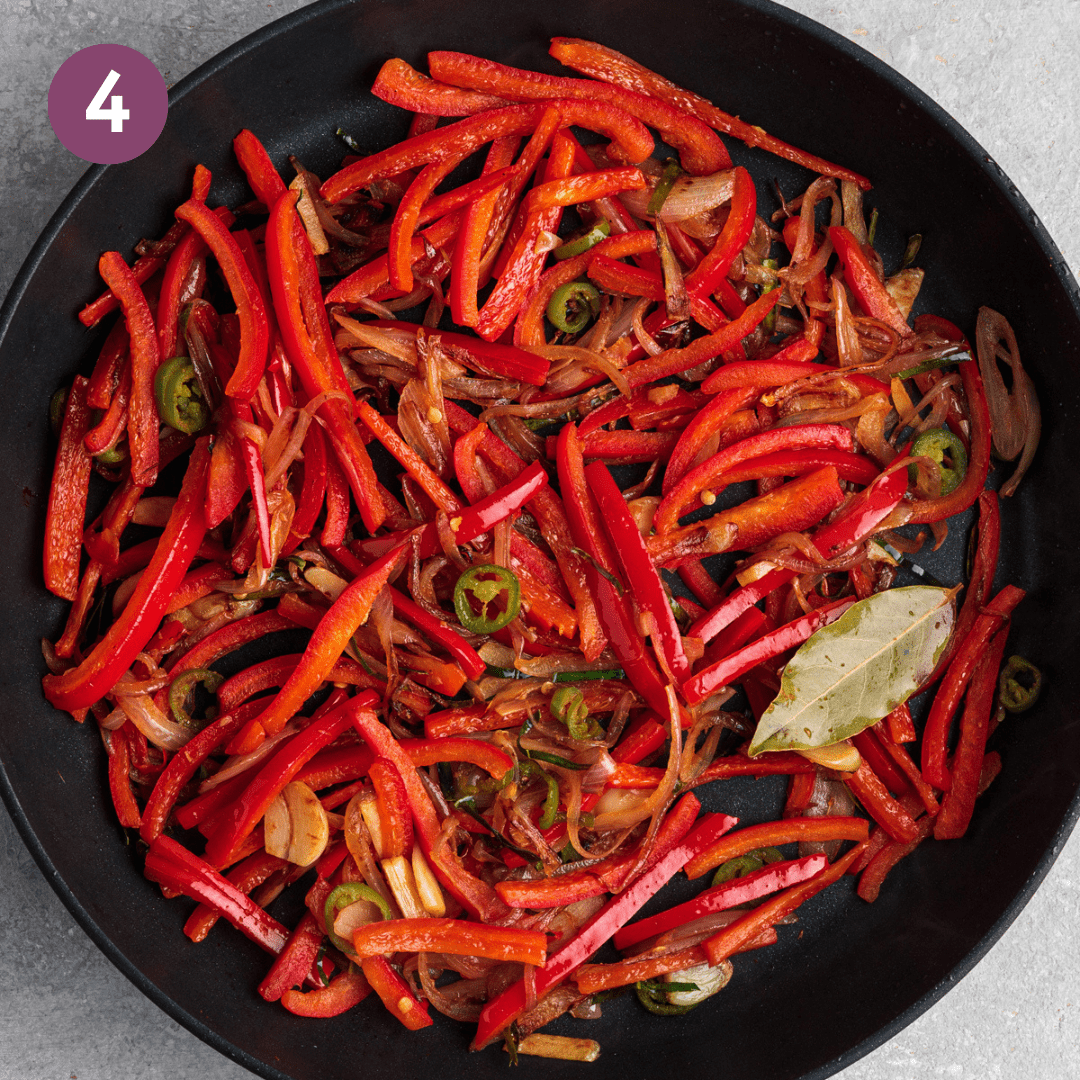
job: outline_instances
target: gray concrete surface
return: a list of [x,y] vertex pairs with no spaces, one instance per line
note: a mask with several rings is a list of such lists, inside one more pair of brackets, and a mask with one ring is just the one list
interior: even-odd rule
[[[951,112],[992,154],[1031,203],[1073,268],[1080,268],[1080,7],[1076,0],[788,0],[786,5],[829,26],[892,65]],[[252,1075],[197,1040],[149,1002],[115,970],[68,915],[32,861],[5,812],[0,811],[0,1080],[241,1080]],[[1080,836],[1073,836],[1038,894],[985,960],[935,1007],[892,1040],[839,1075],[845,1080],[910,1080],[936,1076],[992,1080],[1066,1080],[1080,1076]],[[55,68],[79,47],[107,40],[131,45],[154,59],[170,84],[243,35],[303,5],[293,0],[254,3],[249,0],[161,0],[138,7],[122,0],[0,0],[0,141],[7,179],[0,189],[0,296],[5,292],[34,239],[85,166],[60,146],[47,123],[46,93]]]

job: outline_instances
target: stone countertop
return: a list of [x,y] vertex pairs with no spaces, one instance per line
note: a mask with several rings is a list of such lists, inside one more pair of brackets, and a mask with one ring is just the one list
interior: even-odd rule
[[[785,5],[828,26],[891,65],[951,113],[993,156],[1032,205],[1074,269],[1080,260],[1080,4],[1065,0],[787,0]],[[68,914],[35,865],[4,810],[0,810],[0,1080],[240,1080],[254,1076],[178,1026],[120,975]],[[985,959],[942,1000],[897,1036],[838,1075],[844,1080],[901,1080],[940,1076],[1008,1080],[1080,1078],[1080,934],[1080,835],[1073,835],[1035,897]],[[171,85],[236,39],[304,5],[291,0],[254,4],[246,0],[160,0],[134,16],[132,5],[116,0],[59,0],[52,4],[0,0],[0,138],[9,177],[0,195],[0,295],[4,294],[41,229],[86,166],[57,143],[46,118],[46,94],[54,71],[75,50],[99,42],[119,42],[139,49],[154,61]]]

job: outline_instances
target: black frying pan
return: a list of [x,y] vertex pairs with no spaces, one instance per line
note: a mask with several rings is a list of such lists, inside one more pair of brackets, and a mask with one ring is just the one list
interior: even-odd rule
[[[931,1004],[991,946],[1031,896],[1075,820],[1080,767],[1080,730],[1071,717],[1077,695],[1075,575],[1069,573],[1079,492],[1067,442],[1077,423],[1075,393],[1059,393],[1080,354],[1080,309],[1075,287],[1050,239],[993,163],[943,112],[888,68],[814,23],[765,2],[678,0],[667,4],[596,1],[575,11],[552,5],[438,1],[315,5],[237,45],[180,85],[173,94],[169,122],[154,149],[127,165],[91,171],[60,210],[20,274],[0,318],[0,401],[4,412],[0,514],[8,524],[13,572],[2,601],[5,708],[0,727],[4,798],[31,851],[74,915],[123,972],[169,1013],[214,1046],[267,1077],[409,1076],[434,1067],[442,1077],[503,1075],[503,1054],[466,1055],[469,1030],[440,1018],[426,1033],[410,1037],[380,1008],[364,1006],[334,1021],[309,1024],[264,1003],[252,992],[267,963],[258,949],[225,929],[197,948],[179,930],[189,905],[162,902],[113,824],[99,739],[48,708],[40,694],[39,638],[56,635],[64,610],[40,585],[39,552],[52,449],[40,417],[51,392],[92,356],[98,337],[64,316],[99,290],[96,255],[163,232],[198,160],[213,169],[215,202],[234,203],[247,197],[228,144],[242,125],[260,133],[279,162],[290,151],[325,176],[342,155],[332,130],[343,125],[374,150],[402,136],[403,117],[365,93],[379,64],[393,54],[421,65],[427,48],[470,49],[504,62],[556,70],[545,50],[553,33],[599,39],[801,145],[871,176],[886,260],[895,263],[908,232],[927,237],[919,260],[932,270],[919,307],[950,317],[971,333],[977,306],[986,302],[1010,317],[1042,396],[1045,430],[1036,468],[1006,509],[1001,577],[1030,590],[1013,630],[1015,649],[1038,659],[1050,682],[1037,714],[1007,725],[996,738],[1006,764],[963,842],[925,845],[898,869],[872,908],[842,885],[805,908],[798,932],[741,962],[731,989],[682,1020],[648,1018],[631,1000],[614,1001],[586,1031],[605,1047],[594,1078],[722,1069],[731,1080],[828,1076],[892,1035]],[[708,805],[754,819],[774,812],[781,789],[739,781],[708,792]],[[733,157],[753,172],[761,190],[776,177],[790,195],[809,179],[796,168],[733,144]],[[956,527],[930,568],[953,581],[959,576],[965,530]],[[564,1020],[557,1029],[581,1034],[583,1025]]]

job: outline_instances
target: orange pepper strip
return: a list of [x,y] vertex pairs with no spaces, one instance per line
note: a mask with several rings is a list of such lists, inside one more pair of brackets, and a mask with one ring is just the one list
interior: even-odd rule
[[282,993],[280,999],[282,1006],[295,1015],[307,1017],[324,1018],[340,1015],[366,998],[372,991],[370,983],[360,970],[350,969],[337,974],[327,986],[305,992],[290,988]]
[[697,878],[725,862],[759,848],[801,841],[864,840],[869,836],[869,823],[866,819],[848,816],[791,818],[747,827],[720,839],[693,857],[685,866],[688,879]]
[[405,918],[369,923],[356,930],[353,937],[354,950],[361,959],[369,956],[399,952],[420,952],[429,951],[481,957],[506,962],[515,962],[542,967],[546,959],[547,936],[543,932],[509,927],[491,926],[447,918]]
[[326,678],[356,631],[366,620],[376,598],[389,579],[404,566],[406,555],[404,548],[397,548],[375,562],[345,588],[316,627],[300,661],[270,705],[259,717],[251,721],[227,749],[231,753],[246,753],[258,747],[268,734],[274,734],[282,729]]
[[419,1030],[434,1023],[427,1010],[427,1003],[418,1001],[403,978],[394,970],[384,956],[370,956],[361,960],[361,969],[369,984],[389,1011],[405,1026],[411,1030]]

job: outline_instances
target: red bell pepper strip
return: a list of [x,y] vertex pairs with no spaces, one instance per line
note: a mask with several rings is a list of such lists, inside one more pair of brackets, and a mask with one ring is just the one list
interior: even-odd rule
[[639,610],[649,612],[653,622],[652,643],[664,660],[664,666],[675,680],[684,681],[690,674],[690,665],[683,646],[682,638],[661,579],[649,554],[641,533],[627,506],[625,499],[606,466],[599,462],[585,467],[584,474],[590,492],[596,499],[600,517],[631,593],[637,602]]
[[550,54],[566,66],[599,80],[655,97],[698,119],[718,131],[735,137],[752,147],[760,147],[778,156],[804,166],[815,173],[849,180],[866,191],[871,185],[865,177],[788,144],[758,127],[724,112],[707,100],[672,83],[613,49],[582,39],[554,37],[549,50]]
[[844,782],[855,795],[868,814],[897,842],[908,843],[917,837],[917,824],[906,811],[890,794],[868,762],[864,760],[856,772],[842,774]]
[[526,881],[509,879],[497,882],[495,888],[501,899],[511,908],[541,910],[565,906],[586,899],[602,895],[610,890],[592,871],[584,870],[553,877]]
[[486,341],[494,341],[501,337],[516,317],[528,294],[540,278],[547,255],[546,251],[537,252],[537,242],[543,232],[557,232],[562,216],[563,199],[572,197],[570,191],[577,178],[568,177],[573,162],[574,150],[572,141],[559,133],[554,133],[544,176],[545,182],[533,188],[525,199],[520,212],[522,224],[519,235],[510,234],[502,247],[507,256],[498,271],[498,280],[478,314],[475,331]]
[[128,732],[132,725],[128,722],[115,730],[103,732],[108,759],[108,779],[111,797],[119,824],[124,828],[140,828],[141,814],[131,786],[131,756],[129,748]]
[[222,657],[253,641],[260,640],[267,635],[280,631],[295,629],[296,623],[284,617],[276,610],[270,610],[243,617],[209,634],[181,656],[171,668],[170,673],[174,678],[186,671],[208,667]]
[[688,560],[732,549],[751,550],[786,532],[802,531],[821,521],[844,501],[845,495],[838,482],[838,472],[834,466],[825,466],[703,521],[649,536],[647,544],[651,556],[658,565],[673,568]]
[[[385,758],[376,757],[369,767],[368,774],[374,787],[382,832],[381,858],[393,858],[410,854],[413,834],[411,815],[403,780],[394,765]],[[374,950],[378,952],[397,950]]]
[[194,736],[170,758],[157,780],[143,812],[140,830],[142,840],[150,844],[163,831],[180,792],[211,753],[235,734],[247,720],[260,711],[261,703],[247,703],[234,711],[227,712]]
[[543,113],[553,105],[558,111],[559,126],[578,126],[604,134],[613,140],[610,150],[617,160],[636,163],[648,157],[655,145],[647,129],[624,110],[595,99],[587,101],[561,100],[493,109],[403,141],[388,149],[353,162],[326,180],[319,192],[332,205],[376,180],[450,156],[467,155],[498,138],[534,134]]
[[283,949],[279,952],[267,974],[259,985],[258,992],[266,1001],[278,1001],[286,991],[304,984],[310,977],[325,935],[312,913],[307,910],[295,927]]
[[696,412],[688,425],[683,429],[668,461],[662,482],[662,493],[666,497],[674,486],[695,465],[695,460],[709,439],[719,431],[724,423],[733,413],[750,405],[757,396],[753,386],[721,392],[711,398]]
[[507,101],[503,98],[441,82],[423,75],[402,59],[392,58],[384,63],[372,85],[371,93],[389,103],[423,115],[461,117],[506,105]]
[[446,918],[404,918],[371,923],[357,929],[352,939],[358,957],[405,952],[434,952],[483,957],[496,960],[543,966],[546,958],[547,937],[543,932],[502,926],[487,926],[465,921]]
[[306,311],[303,300],[312,272],[318,282],[314,256],[295,211],[295,193],[287,192],[274,206],[267,224],[265,251],[272,295],[283,343],[310,399],[326,393],[330,395],[318,412],[326,420],[333,447],[347,475],[365,526],[372,533],[383,523],[385,513],[371,460],[353,420],[351,396],[335,350],[327,357],[316,350],[316,339],[322,333],[306,321]]
[[332,455],[327,455],[326,462],[325,508],[326,514],[320,541],[325,548],[339,548],[344,542],[350,514],[350,502],[348,481],[336,457]]
[[[892,711],[886,719],[890,737],[893,743],[898,744],[916,741],[917,736],[909,707],[906,702]],[[954,625],[954,635],[956,630]]]
[[248,180],[249,185],[257,198],[269,211],[286,192],[286,186],[274,166],[262,142],[249,130],[245,128],[233,139],[233,149],[238,161]]
[[448,737],[439,739],[403,739],[398,742],[405,751],[414,767],[421,768],[440,762],[469,762],[486,771],[496,779],[501,779],[514,764],[510,756],[492,744],[473,739]]
[[460,164],[462,158],[451,156],[442,161],[426,165],[409,186],[398,205],[391,227],[388,251],[389,280],[391,285],[403,294],[409,294],[414,286],[412,266],[412,241],[422,208],[438,185]]
[[696,704],[722,687],[731,683],[760,663],[800,645],[819,629],[835,621],[856,601],[852,598],[847,598],[824,605],[777,629],[699,672],[683,684],[683,694],[689,704]]
[[689,294],[701,297],[710,295],[716,291],[720,280],[726,277],[732,264],[748,242],[754,226],[756,211],[756,189],[752,178],[745,168],[737,165],[734,170],[734,181],[729,214],[713,246],[697,266],[686,275],[685,284]]
[[959,702],[990,642],[1025,595],[1025,591],[1008,584],[981,611],[967,637],[957,649],[934,698],[923,732],[921,763],[922,773],[927,782],[942,791],[950,790],[952,779],[947,765],[949,729]]
[[[525,350],[499,342],[490,342],[467,335],[440,329],[429,334],[436,336],[441,346],[448,350],[452,359],[488,376],[524,382],[537,386],[543,386],[550,369],[550,361]],[[366,324],[374,327],[415,333],[420,327],[402,321],[373,320]]]
[[[696,467],[690,469],[665,494],[656,511],[653,524],[657,532],[665,532],[675,527],[680,516],[700,506],[700,494],[707,490],[718,496],[729,483],[738,482],[746,477],[728,480],[725,473],[753,459],[785,450],[833,449],[851,452],[854,448],[854,441],[849,429],[840,424],[806,424],[785,428],[776,428],[744,439],[716,453]],[[877,476],[876,468],[871,479]]]
[[366,400],[358,400],[355,405],[358,416],[368,429],[399,462],[432,500],[438,508],[454,515],[463,508],[460,500],[416,452]]
[[685,864],[687,878],[695,879],[725,862],[759,848],[803,841],[851,840],[862,841],[869,837],[869,824],[866,819],[848,816],[794,818],[767,822],[741,829],[737,832],[719,839],[702,850]]
[[880,720],[872,729],[877,736],[879,744],[903,774],[911,787],[918,794],[928,815],[932,817],[938,814],[940,807],[931,786],[924,780],[918,766],[912,759],[903,743],[892,742],[887,720]]
[[[912,853],[925,838],[930,835],[932,820],[925,815],[916,822],[917,834],[913,840],[903,843],[891,840],[883,844],[866,863],[861,872],[857,889],[858,896],[866,902],[874,902],[877,898],[886,876],[903,858]],[[887,836],[882,829],[880,835]],[[849,872],[855,872],[854,865]]]
[[680,374],[685,371],[734,348],[762,322],[778,301],[780,290],[772,290],[751,303],[742,315],[711,333],[696,339],[683,348],[671,349],[635,362],[624,369],[624,375],[632,389],[652,383],[658,379]]
[[281,1004],[294,1015],[317,1018],[327,1018],[340,1015],[361,1002],[371,993],[372,987],[360,969],[350,968],[333,977],[328,985],[304,992],[289,988],[280,995]]
[[667,739],[666,729],[651,716],[646,716],[626,732],[619,742],[610,752],[613,759],[620,765],[634,765],[658,750],[663,746]]
[[261,451],[254,441],[246,437],[240,440],[240,450],[244,467],[252,497],[252,512],[256,522],[263,567],[269,567],[273,564],[274,556],[271,535],[271,526],[263,468]]
[[[762,389],[786,384],[800,378],[825,373],[831,370],[823,365],[809,362],[789,360],[775,360],[771,359],[741,361],[723,366],[712,373],[702,382],[702,391],[709,394],[747,387]],[[839,375],[841,369],[835,369]]]
[[[823,558],[830,558],[871,534],[876,526],[896,507],[906,490],[907,480],[906,470],[898,470],[884,475],[854,501],[846,514],[818,530],[813,537],[815,546]],[[757,581],[737,589],[718,606],[691,626],[687,636],[698,637],[707,642],[750,607],[795,576],[795,571],[779,569],[769,573]]]
[[[663,279],[660,272],[642,267],[633,267],[615,260],[603,254],[596,254],[588,265],[588,277],[604,291],[648,298],[659,303],[666,301],[666,293]],[[729,320],[703,295],[694,294],[689,296],[690,310],[692,317],[709,331],[714,331],[725,325]]]
[[940,811],[934,826],[935,839],[958,839],[964,835],[973,814],[975,800],[981,789],[981,776],[991,715],[994,707],[999,672],[1006,645],[1007,627],[996,634],[979,660],[971,679],[960,724],[959,738],[953,761],[951,788],[944,795]]
[[253,398],[266,366],[269,347],[269,329],[268,314],[259,288],[235,239],[218,216],[201,202],[190,200],[178,207],[175,213],[178,219],[188,221],[204,240],[214,255],[230,289],[240,323],[240,353],[235,371],[224,388],[227,396],[246,402]]
[[809,879],[824,869],[829,864],[825,854],[815,854],[800,859],[774,863],[744,877],[734,878],[708,890],[691,900],[653,916],[624,927],[614,935],[613,943],[617,949],[624,950],[649,938],[666,932],[702,916],[725,910],[757,900],[779,890]]
[[[250,896],[254,890],[284,869],[289,868],[289,863],[260,849],[246,856],[225,875],[226,880],[242,892]],[[202,942],[219,919],[219,913],[210,905],[201,902],[184,923],[184,934],[195,943]]]
[[724,928],[703,944],[710,965],[714,966],[741,950],[768,928],[798,908],[804,902],[841,878],[861,853],[861,846],[856,846],[827,869],[810,879],[794,886],[782,893],[767,900],[735,922]]
[[282,925],[207,863],[167,836],[160,835],[150,845],[145,864],[145,877],[166,887],[183,893],[210,906],[254,942],[273,954],[280,953],[288,939],[288,933]]
[[158,434],[159,420],[153,385],[160,358],[154,321],[142,289],[124,260],[117,252],[107,252],[99,259],[99,272],[121,304],[130,339],[132,384],[129,402],[128,425],[131,477],[141,486],[151,486],[156,479],[159,457]]
[[663,140],[678,151],[684,168],[693,175],[707,175],[731,166],[730,158],[722,142],[705,124],[673,106],[645,94],[590,80],[554,76],[510,67],[464,53],[436,51],[428,53],[428,63],[433,77],[441,82],[494,94],[511,101],[521,101],[556,98],[594,100],[604,100],[623,109],[650,127],[658,129]]
[[129,347],[129,337],[124,319],[118,319],[113,325],[103,344],[89,380],[88,403],[91,408],[107,409],[111,403]]
[[282,550],[283,555],[291,554],[311,533],[323,506],[327,482],[327,449],[321,426],[317,423],[310,425],[304,440],[304,457],[302,465],[302,483],[296,508],[290,528],[290,534]]
[[354,714],[376,703],[377,695],[371,690],[365,691],[314,721],[282,745],[259,770],[229,809],[221,825],[209,840],[203,857],[213,866],[226,866],[234,862],[244,842],[261,819],[270,803],[318,751],[332,742],[351,724]]
[[851,737],[851,741],[861,756],[889,791],[895,796],[900,796],[911,790],[911,785],[907,776],[894,759],[886,750],[877,733],[878,724]]
[[881,321],[899,334],[902,340],[912,336],[913,331],[908,325],[895,301],[885,288],[855,237],[843,224],[829,227],[829,236],[843,266],[845,280],[866,314]]
[[128,404],[131,387],[131,366],[125,366],[122,370],[113,398],[100,422],[94,427],[88,430],[84,439],[85,448],[90,455],[97,455],[114,449],[128,426]]
[[[813,764],[798,754],[786,752],[775,752],[752,759],[740,754],[731,755],[716,759],[693,780],[693,788],[716,780],[731,778],[735,776],[758,776],[810,774],[814,772]],[[606,783],[610,789],[646,789],[658,786],[664,775],[664,769],[630,764],[619,764]]]
[[152,560],[143,574],[122,613],[82,663],[60,675],[47,675],[43,681],[45,695],[55,707],[70,711],[91,705],[107,693],[130,666],[158,628],[167,605],[183,578],[206,532],[202,508],[209,456],[206,439],[200,439],[189,463],[180,492]]
[[230,752],[248,752],[258,746],[266,736],[278,732],[321,684],[358,628],[364,623],[379,592],[405,563],[405,551],[399,548],[392,551],[370,566],[346,587],[318,624],[304,652],[303,657],[279,693],[263,713],[249,723],[229,748]]
[[79,569],[92,459],[84,444],[89,425],[90,411],[87,403],[88,379],[77,375],[68,394],[58,445],[46,516],[43,564],[45,585],[52,593],[73,602],[79,589]]
[[[721,815],[710,815],[702,819],[697,826],[650,869],[639,877],[584,924],[575,935],[547,959],[546,965],[535,973],[535,992],[538,999],[565,980],[620,928],[698,851],[713,842],[736,823],[736,819]],[[481,1015],[471,1048],[483,1049],[525,1012],[526,996],[523,979],[487,1003]],[[682,799],[697,801],[690,793]]]
[[468,678],[475,680],[481,677],[486,669],[486,665],[474,648],[456,631],[449,624],[437,619],[403,593],[391,587],[390,592],[395,609],[402,618],[411,623],[431,640],[447,650],[462,669]]
[[361,960],[361,969],[368,982],[390,1012],[410,1030],[419,1030],[434,1023],[427,1011],[427,1003],[418,1001],[406,982],[383,956],[371,956]]

